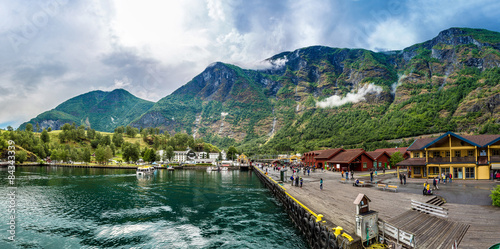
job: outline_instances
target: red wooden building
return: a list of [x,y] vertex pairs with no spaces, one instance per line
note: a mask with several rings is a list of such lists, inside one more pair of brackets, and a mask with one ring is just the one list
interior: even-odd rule
[[317,168],[322,168],[324,167],[326,162],[338,154],[345,150],[341,148],[338,148],[334,149],[329,149],[321,151],[321,153],[313,158],[316,160],[315,164]]
[[362,149],[352,149],[348,150],[345,150],[339,153],[326,162],[329,166],[334,168],[337,170],[346,170],[351,171],[349,170],[360,171],[367,171],[373,168],[373,163],[375,160]]
[[301,159],[304,165],[304,166],[309,167],[315,167],[316,165],[316,161],[315,157],[319,155],[322,151],[318,150],[319,151],[312,151],[304,153]]
[[367,152],[367,154],[371,156],[374,160],[373,164],[373,168],[381,169],[382,168],[388,168],[388,165],[390,165],[390,156],[387,152],[383,151],[374,151],[372,152]]

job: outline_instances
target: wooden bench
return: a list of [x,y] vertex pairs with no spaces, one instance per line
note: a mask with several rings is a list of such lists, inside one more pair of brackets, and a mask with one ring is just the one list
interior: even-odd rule
[[347,182],[346,178],[341,178],[340,182],[346,184],[344,183],[348,183]]
[[362,187],[366,187],[368,184],[367,183],[363,181],[359,181],[359,182],[356,186],[356,182],[353,182],[353,186]]
[[392,190],[396,192],[397,192],[398,186],[396,185],[388,185],[386,189]]
[[384,190],[388,187],[387,186],[386,184],[377,184],[377,188]]

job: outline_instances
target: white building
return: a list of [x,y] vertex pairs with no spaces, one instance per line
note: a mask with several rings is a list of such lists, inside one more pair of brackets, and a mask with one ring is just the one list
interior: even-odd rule
[[[174,155],[173,162],[184,163],[190,162],[191,163],[211,163],[215,165],[219,158],[219,153],[196,152],[188,148],[187,150],[183,151],[174,151]],[[227,159],[226,158],[226,154],[225,151],[222,151],[221,154],[223,160]]]

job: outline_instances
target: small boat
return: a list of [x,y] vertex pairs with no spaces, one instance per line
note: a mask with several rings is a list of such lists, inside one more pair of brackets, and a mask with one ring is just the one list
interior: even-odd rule
[[167,168],[167,170],[172,171],[174,170],[174,167],[172,165],[168,165]]
[[141,167],[138,167],[136,171],[136,174],[139,175],[147,175],[154,174],[154,173],[156,169],[152,166],[145,166]]

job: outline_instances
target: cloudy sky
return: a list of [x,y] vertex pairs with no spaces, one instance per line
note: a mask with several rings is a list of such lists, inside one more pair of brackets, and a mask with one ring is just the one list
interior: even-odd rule
[[500,3],[496,0],[473,1],[375,0],[189,0],[175,1],[131,0],[22,0],[18,1],[0,0],[0,129],[10,125],[15,127],[44,111],[52,109],[69,98],[94,90],[110,90],[122,87],[138,97],[154,101],[166,96],[201,72],[212,62],[219,61],[235,64],[245,68],[254,68],[263,60],[283,51],[291,51],[303,47],[317,45],[377,50],[399,50],[416,43],[431,39],[441,31],[450,27],[472,27],[500,31]]

